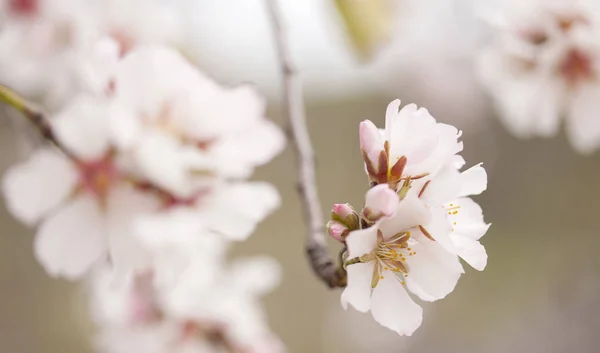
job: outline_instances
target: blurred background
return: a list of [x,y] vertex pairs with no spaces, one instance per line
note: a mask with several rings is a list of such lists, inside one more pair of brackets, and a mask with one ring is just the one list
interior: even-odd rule
[[[477,46],[487,37],[470,1],[395,1],[393,11],[373,10],[385,27],[361,44],[349,29],[353,21],[342,1],[282,1],[289,28],[292,51],[304,79],[309,126],[317,158],[317,177],[325,217],[333,203],[361,204],[367,187],[358,142],[358,123],[366,118],[383,127],[385,107],[395,97],[427,107],[438,121],[450,123],[463,130],[464,153],[469,166],[483,161],[489,176],[488,190],[476,199],[484,210],[485,220],[493,224],[482,241],[489,254],[488,267],[481,273],[465,266],[466,274],[448,298],[432,304],[424,303],[424,325],[411,337],[400,337],[377,324],[370,316],[340,308],[339,290],[329,290],[313,275],[303,254],[304,226],[295,187],[294,158],[289,149],[257,172],[255,178],[272,182],[282,193],[283,206],[262,224],[249,241],[235,246],[232,255],[268,253],[281,262],[284,274],[282,286],[265,299],[271,326],[292,353],[433,352],[456,353],[598,352],[600,319],[600,272],[598,210],[600,195],[600,152],[587,157],[576,154],[563,135],[553,139],[518,140],[507,133],[494,116],[489,101],[476,81],[473,62]],[[34,258],[31,244],[33,232],[12,219],[2,205],[0,212],[0,352],[92,353],[91,337],[93,333],[84,290],[80,285],[50,278]],[[190,38],[186,53],[215,78],[225,83],[253,82],[269,97],[269,117],[284,125],[279,87],[279,73],[264,5],[261,0],[200,0],[190,4]],[[0,163],[2,170],[23,157],[24,141],[13,125],[2,119]],[[339,252],[339,244],[330,241],[332,254]]]

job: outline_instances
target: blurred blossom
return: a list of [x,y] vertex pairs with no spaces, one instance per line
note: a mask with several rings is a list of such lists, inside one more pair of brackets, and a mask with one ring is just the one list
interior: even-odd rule
[[75,93],[85,91],[96,93],[103,91],[105,80],[117,59],[138,44],[161,43],[177,44],[181,34],[180,21],[173,5],[161,0],[104,0],[1,0],[0,5],[0,81],[52,110],[60,109]]
[[463,126],[469,126],[470,130],[481,128],[485,122],[484,118],[489,109],[473,68],[474,57],[478,50],[480,42],[485,35],[485,28],[475,20],[474,9],[470,1],[438,0],[404,0],[399,2],[394,21],[393,37],[388,44],[375,59],[370,70],[373,78],[383,90],[394,96],[400,96],[427,106],[433,112],[443,116],[444,121]]
[[556,0],[552,1],[530,0],[508,2],[498,6],[494,15],[487,15],[495,31],[494,40],[481,55],[480,66],[482,80],[495,101],[500,117],[510,131],[520,137],[542,136],[549,137],[556,135],[564,118],[566,132],[573,147],[581,153],[591,153],[600,146],[600,123],[596,117],[600,106],[600,85],[598,78],[600,67],[600,48],[597,39],[600,35],[600,8],[594,0]]
[[205,256],[201,250],[196,261],[182,274],[185,278],[176,287],[158,289],[152,285],[152,273],[139,274],[124,286],[116,287],[112,283],[110,273],[105,270],[96,271],[91,280],[92,297],[91,308],[100,331],[96,341],[99,351],[104,353],[169,352],[203,353],[229,351],[255,353],[277,353],[286,351],[278,339],[269,330],[259,297],[270,291],[279,284],[279,266],[271,258],[262,257],[239,259],[227,267],[222,256]]
[[[116,274],[127,277],[135,270],[154,269],[162,279],[159,267],[165,257],[178,257],[161,253],[176,243],[182,250],[197,247],[202,235],[218,234],[229,240],[244,240],[253,232],[256,224],[279,206],[279,194],[270,184],[232,180],[248,177],[256,166],[267,162],[282,150],[284,141],[282,131],[263,117],[264,103],[249,87],[226,89],[202,75],[176,52],[162,47],[138,47],[116,65],[116,73],[108,80],[111,89],[102,95],[91,96],[84,94],[76,97],[61,111],[50,119],[51,127],[66,153],[47,147],[34,154],[27,162],[9,169],[4,179],[3,191],[9,209],[15,217],[30,225],[39,224],[35,245],[36,256],[50,274],[75,279],[86,273],[94,264],[108,256]],[[171,237],[160,242],[166,234]]]
[[[349,304],[362,313],[370,311],[377,322],[401,335],[411,335],[422,323],[422,310],[408,295],[407,290],[424,301],[434,301],[443,298],[453,290],[463,271],[458,255],[478,270],[483,270],[487,262],[487,253],[478,241],[490,227],[484,223],[481,208],[467,196],[481,193],[487,186],[487,176],[484,169],[479,165],[460,173],[459,169],[465,164],[464,159],[457,154],[462,151],[461,133],[452,126],[436,122],[426,109],[416,107],[413,103],[400,109],[400,101],[396,100],[389,104],[386,114],[385,130],[381,130],[380,136],[362,132],[374,130],[374,125],[369,121],[361,122],[361,146],[368,176],[373,186],[366,194],[361,229],[350,232],[344,240],[348,250],[345,263],[348,275],[348,284],[341,297],[344,308]],[[379,137],[381,141],[374,143],[370,142]]]

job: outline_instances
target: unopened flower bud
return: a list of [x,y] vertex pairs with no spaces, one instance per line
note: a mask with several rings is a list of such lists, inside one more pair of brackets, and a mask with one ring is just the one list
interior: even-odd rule
[[360,145],[367,172],[371,181],[379,184],[387,182],[388,166],[388,157],[383,140],[378,128],[369,120],[366,120],[360,123],[359,132]]
[[339,222],[351,230],[354,230],[359,228],[360,219],[358,214],[350,204],[346,203],[347,204],[334,204],[331,215],[331,219]]
[[344,238],[344,237],[348,235],[350,231],[350,229],[343,224],[337,221],[332,220],[327,223],[326,227],[329,234],[331,236],[338,241],[342,242]]
[[365,205],[362,211],[362,214],[365,219],[371,222],[375,222],[382,217],[389,217],[393,215],[397,209],[399,200],[397,194],[386,184],[381,184],[376,186],[375,186],[368,191],[366,195]]

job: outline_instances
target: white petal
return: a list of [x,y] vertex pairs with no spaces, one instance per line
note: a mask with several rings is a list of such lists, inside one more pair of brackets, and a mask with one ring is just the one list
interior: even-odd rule
[[368,228],[364,229],[357,230],[350,232],[346,239],[346,245],[348,249],[349,258],[353,258],[361,256],[365,254],[369,253],[376,248],[377,244],[377,226],[373,226]]
[[373,261],[368,263],[359,263],[347,266],[347,285],[341,296],[341,303],[343,308],[346,310],[349,304],[357,310],[361,312],[366,312],[370,309],[371,299],[371,283],[375,264]]
[[206,222],[207,226],[215,231],[223,234],[233,240],[246,240],[255,229],[257,224],[276,209],[280,204],[280,198],[276,189],[271,185],[267,183],[257,182],[249,182],[247,183],[237,183],[225,186],[215,189],[209,200],[202,204],[202,208],[199,216]]
[[415,255],[405,257],[408,271],[408,276],[405,280],[409,289],[423,300],[430,301],[441,299],[453,291],[463,271],[457,256],[448,252],[435,242],[428,241],[422,243],[414,242],[409,244]]
[[96,200],[88,194],[82,194],[64,206],[42,223],[37,233],[34,245],[36,257],[51,275],[64,277],[71,280],[77,279],[87,272],[106,252],[106,229],[103,214]]
[[198,87],[205,79],[178,51],[167,47],[155,46],[143,46],[132,51],[121,61],[116,71],[116,94],[115,98],[128,104],[134,112],[147,119],[158,119],[161,110],[165,109],[165,105],[182,96],[193,89],[202,89]]
[[373,291],[372,297],[371,310],[373,316],[376,321],[385,327],[397,332],[398,334],[410,336],[421,324],[422,320],[422,308],[412,300],[398,279],[391,272],[385,271],[383,277]]
[[429,180],[431,180],[423,192],[420,197],[427,205],[434,206],[438,206],[456,198],[460,192],[462,186],[460,172],[456,169],[452,163],[448,163],[435,174],[425,180],[417,180],[413,183],[413,187],[420,193],[419,185]]
[[216,164],[215,168],[225,177],[244,178],[251,175],[255,167],[265,164],[281,152],[285,145],[285,138],[280,128],[268,120],[264,119],[247,129],[229,134],[217,140],[216,144],[210,147],[209,152],[210,156],[214,159]]
[[149,249],[141,243],[139,236],[136,236],[136,219],[140,216],[155,212],[159,205],[159,201],[154,198],[151,194],[138,191],[123,185],[111,191],[107,203],[107,225],[109,252],[114,270],[117,280],[121,280],[130,274],[133,270],[140,269],[146,269],[150,266],[152,258]]
[[365,198],[365,209],[369,209],[370,214],[376,219],[378,219],[383,216],[388,217],[394,214],[399,204],[397,194],[386,184],[378,184],[367,191]]
[[[436,242],[448,251],[455,254],[455,248],[449,236],[452,229],[449,218],[448,212],[443,206],[431,207],[431,217],[429,221],[421,226],[431,235]],[[424,240],[424,242],[431,242],[425,237],[419,238]],[[421,232],[415,232],[415,236]]]
[[431,216],[429,210],[422,201],[418,198],[416,193],[411,189],[403,200],[399,204],[395,214],[391,218],[382,220],[379,227],[383,234],[384,239],[388,239],[396,234],[422,224],[427,224]]
[[78,173],[70,161],[60,153],[52,149],[44,149],[34,153],[28,161],[10,168],[3,177],[2,188],[7,207],[12,214],[21,221],[28,224],[32,224],[38,221],[41,217],[64,201],[74,190],[78,180]]
[[485,248],[481,245],[479,241],[468,238],[459,234],[452,234],[451,238],[453,241],[458,255],[470,265],[477,270],[480,271],[484,270],[487,264],[488,257]]
[[206,156],[202,154],[200,150],[187,145],[183,144],[174,137],[160,131],[152,130],[145,133],[134,152],[135,160],[141,172],[141,176],[145,178],[159,186],[180,197],[191,197],[196,191],[197,184],[191,170],[208,170],[212,168],[211,163]]
[[487,189],[487,174],[485,170],[480,164],[474,166],[465,171],[462,172],[460,176],[462,185],[461,191],[459,196],[463,196],[476,195],[480,194]]
[[567,132],[569,139],[574,147],[581,153],[588,154],[592,152],[600,146],[600,122],[597,117],[600,110],[600,85],[595,83],[581,86],[570,105],[569,118],[567,121]]
[[231,266],[230,271],[231,280],[235,287],[242,291],[256,295],[260,295],[268,293],[278,286],[281,281],[281,267],[275,259],[265,256],[259,256],[251,258],[239,258],[234,261]]
[[458,207],[456,214],[453,213],[447,216],[454,230],[453,233],[458,233],[471,239],[478,240],[486,233],[490,225],[484,222],[483,214],[480,206],[470,198],[460,198],[450,203],[447,207],[452,203],[453,207]]
[[107,102],[91,96],[85,95],[80,95],[73,100],[67,107],[56,116],[52,118],[51,122],[54,132],[59,140],[63,143],[66,148],[82,160],[92,160],[101,158],[107,152],[109,145],[109,106]]

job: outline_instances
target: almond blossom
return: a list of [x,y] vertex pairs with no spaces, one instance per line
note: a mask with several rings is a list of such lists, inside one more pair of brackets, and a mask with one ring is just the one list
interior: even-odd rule
[[479,240],[490,226],[484,223],[481,208],[467,196],[481,193],[487,186],[487,176],[484,169],[479,165],[460,173],[465,160],[456,153],[461,152],[460,132],[452,126],[439,123],[424,109],[410,104],[399,111],[400,101],[396,99],[387,108],[385,130],[379,130],[368,120],[360,124],[360,143],[371,188],[367,193],[358,225],[342,221],[334,206],[332,224],[346,226],[340,229],[329,227],[330,234],[344,242],[348,249],[345,262],[348,274],[348,285],[341,298],[344,308],[348,303],[361,312],[371,311],[376,321],[402,335],[411,335],[421,324],[422,310],[408,295],[406,289],[424,301],[434,301],[443,298],[453,290],[463,270],[458,255],[478,270],[484,270],[488,257]]
[[100,352],[110,353],[149,352],[184,352],[188,353],[221,352],[222,350],[264,353],[284,352],[284,348],[268,327],[258,297],[270,291],[278,284],[280,275],[277,263],[266,257],[239,259],[229,265],[225,265],[222,256],[207,256],[205,248],[196,253],[201,258],[184,273],[185,279],[174,288],[157,289],[153,284],[152,273],[141,274],[124,286],[118,287],[112,286],[110,273],[105,270],[97,271],[91,281],[92,296],[91,307],[95,321],[100,329],[96,342]]
[[[39,224],[35,245],[36,256],[50,274],[76,280],[96,264],[108,258],[117,276],[122,279],[139,271],[154,270],[158,282],[173,282],[193,253],[185,250],[201,246],[202,237],[218,236],[231,240],[244,240],[253,232],[257,224],[277,207],[280,201],[277,191],[270,184],[235,180],[250,175],[254,166],[267,162],[283,148],[283,135],[276,126],[262,117],[263,101],[248,88],[242,87],[227,91],[192,68],[180,55],[165,48],[140,48],[133,51],[119,65],[111,85],[112,93],[107,95],[82,94],[49,120],[50,127],[62,150],[45,148],[33,155],[30,160],[9,170],[3,180],[3,190],[9,211],[29,226]],[[177,260],[180,266],[164,269],[165,259]]]
[[[380,196],[374,197],[370,208],[380,212],[384,215],[372,226],[351,232],[345,240],[348,250],[347,264],[348,284],[342,295],[342,304],[346,308],[348,303],[361,312],[370,311],[376,321],[402,335],[410,335],[420,326],[422,319],[422,310],[407,293],[407,289],[422,300],[431,301],[443,298],[453,290],[463,270],[457,256],[446,251],[440,244],[425,236],[419,228],[419,224],[427,223],[432,214],[418,198],[414,191],[409,191],[403,200],[399,200],[397,194],[385,184],[380,184],[367,191],[367,199],[376,193]],[[390,202],[397,205],[391,214],[383,212]]]
[[[479,164],[461,173],[457,170],[465,165],[465,160],[457,154],[464,146],[458,140],[460,132],[452,126],[436,122],[426,109],[418,108],[414,105],[407,105],[399,111],[400,101],[396,100],[389,104],[386,114],[386,123],[385,130],[379,130],[368,120],[361,123],[360,128],[361,148],[370,180],[375,184],[386,183],[396,191],[401,199],[409,190],[415,190],[419,198],[430,210],[432,215],[426,224],[419,224],[421,232],[428,237],[437,241],[449,251],[459,255],[479,270],[483,270],[487,261],[487,253],[478,241],[485,233],[489,226],[484,223],[480,212],[475,208],[460,210],[459,202],[471,204],[472,200],[462,200],[466,196],[479,194],[487,188],[487,174]],[[476,230],[477,235],[471,235],[465,239],[460,233],[460,227]],[[454,218],[461,213],[460,222]]]
[[76,94],[84,91],[98,93],[104,90],[105,81],[119,58],[137,45],[153,43],[177,43],[181,35],[181,22],[173,5],[160,0],[110,0],[106,1],[88,0],[1,0],[0,5],[0,81],[53,111],[60,109]]
[[597,2],[585,0],[571,1],[553,1],[531,0],[522,2],[509,2],[495,12],[502,14],[493,19],[494,39],[481,55],[479,66],[482,80],[496,103],[499,115],[508,129],[518,137],[548,137],[556,135],[564,118],[567,136],[575,149],[582,153],[590,153],[600,146],[600,124],[596,118],[600,93],[600,85],[597,80],[600,61],[600,47],[597,42],[600,28],[600,13]]

